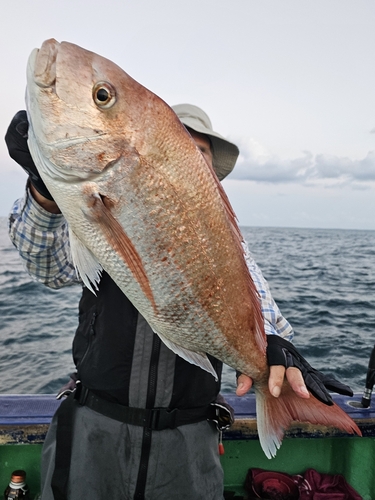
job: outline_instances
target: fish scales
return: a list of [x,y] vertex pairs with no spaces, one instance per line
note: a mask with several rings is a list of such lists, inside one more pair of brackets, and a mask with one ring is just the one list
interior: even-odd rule
[[[176,161],[178,166],[172,179],[155,168],[149,168],[146,175],[136,171],[128,184],[124,198],[132,199],[133,226],[129,227],[126,220],[122,221],[125,231],[137,245],[153,290],[157,305],[156,322],[160,319],[170,325],[176,342],[181,341],[186,347],[195,348],[201,346],[202,336],[197,337],[197,332],[212,331],[215,324],[226,322],[230,319],[231,313],[238,314],[238,296],[240,279],[244,274],[242,268],[237,271],[238,281],[231,265],[233,276],[226,280],[214,270],[221,264],[217,262],[217,254],[224,262],[233,259],[230,246],[225,247],[222,243],[229,226],[217,210],[217,202],[207,203],[206,198],[199,195],[203,181],[193,172],[188,176],[182,167],[186,160],[182,157],[181,167]],[[207,341],[221,341],[220,337],[209,335]],[[209,324],[202,328],[202,319],[208,315]],[[154,329],[167,335],[163,324]],[[204,267],[195,264],[202,260],[204,254]],[[231,323],[237,330],[239,320]],[[139,229],[140,222],[144,229],[141,236]],[[229,331],[227,326],[219,329],[224,332]],[[244,318],[251,318],[251,314],[244,314]],[[216,346],[206,346],[206,350],[210,350]],[[216,232],[212,235],[212,227],[216,228]],[[142,185],[138,180],[142,175]],[[150,315],[145,313],[146,317],[150,320]],[[202,219],[202,213],[208,216]],[[212,181],[211,174],[208,180]]]
[[215,375],[206,353],[210,354],[253,378],[257,395],[258,427],[261,444],[267,456],[274,455],[281,442],[284,431],[295,419],[337,426],[351,433],[360,431],[352,420],[336,406],[327,407],[313,398],[301,400],[285,387],[279,400],[270,395],[267,385],[269,371],[265,355],[266,342],[259,298],[247,267],[234,212],[216,176],[171,108],[158,97],[133,79],[113,62],[68,42],[59,43],[51,38],[29,56],[27,78],[27,105],[29,121],[29,148],[43,179],[68,222],[73,260],[85,284],[93,290],[99,281],[101,269],[105,269],[169,348],[181,356]]

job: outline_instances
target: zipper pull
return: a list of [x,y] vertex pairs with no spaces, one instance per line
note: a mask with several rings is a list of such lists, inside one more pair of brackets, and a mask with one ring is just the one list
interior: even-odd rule
[[220,456],[224,455],[225,452],[224,447],[222,440],[222,430],[219,430],[219,441],[218,448],[219,454]]

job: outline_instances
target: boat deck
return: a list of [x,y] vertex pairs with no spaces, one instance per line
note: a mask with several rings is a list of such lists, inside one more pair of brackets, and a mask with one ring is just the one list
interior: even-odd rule
[[[294,424],[287,432],[281,447],[274,459],[267,459],[260,447],[256,429],[255,395],[251,394],[241,398],[226,394],[226,399],[235,410],[236,421],[231,428],[224,433],[223,438],[225,450],[222,460],[225,476],[226,489],[237,495],[244,495],[243,486],[248,469],[254,467],[293,474],[302,473],[309,468],[313,468],[323,473],[343,474],[348,482],[363,496],[364,500],[375,500],[375,469],[374,465],[375,447],[375,403],[367,409],[352,406],[353,402],[359,405],[362,395],[357,394],[352,398],[333,395],[334,401],[350,415],[362,431],[363,437],[350,436],[338,430],[309,424]],[[13,469],[24,468],[27,472],[30,489],[36,491],[39,487],[39,462],[42,444],[52,417],[60,403],[53,395],[0,395],[0,484],[6,485]],[[14,445],[34,445],[32,446],[12,446]]]

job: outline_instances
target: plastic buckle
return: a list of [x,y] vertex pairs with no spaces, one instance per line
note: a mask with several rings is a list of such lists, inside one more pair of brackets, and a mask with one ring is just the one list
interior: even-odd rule
[[155,408],[150,410],[150,414],[149,423],[148,427],[153,430],[163,430],[168,428],[173,429],[176,427],[176,418],[178,410],[177,408],[170,410],[163,408]]
[[227,429],[234,423],[234,419],[229,409],[225,406],[218,403],[211,403],[211,407],[213,408],[214,412],[214,416],[208,419],[214,422],[219,432]]

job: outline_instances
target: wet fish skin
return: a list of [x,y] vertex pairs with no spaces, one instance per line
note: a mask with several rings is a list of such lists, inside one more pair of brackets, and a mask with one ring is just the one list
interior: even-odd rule
[[267,385],[269,370],[265,358],[266,340],[258,296],[245,262],[240,234],[233,211],[219,182],[173,111],[161,99],[138,83],[112,62],[73,44],[49,40],[31,54],[28,65],[27,107],[30,124],[29,147],[40,174],[68,222],[74,262],[87,286],[94,288],[102,268],[106,270],[166,344],[178,354],[215,375],[205,353],[210,354],[253,378],[257,396],[259,433],[262,446],[268,457],[275,454],[285,430],[294,419],[337,426],[352,433],[360,430],[338,406],[327,407],[313,398],[301,401],[286,385],[280,398],[270,396]]

